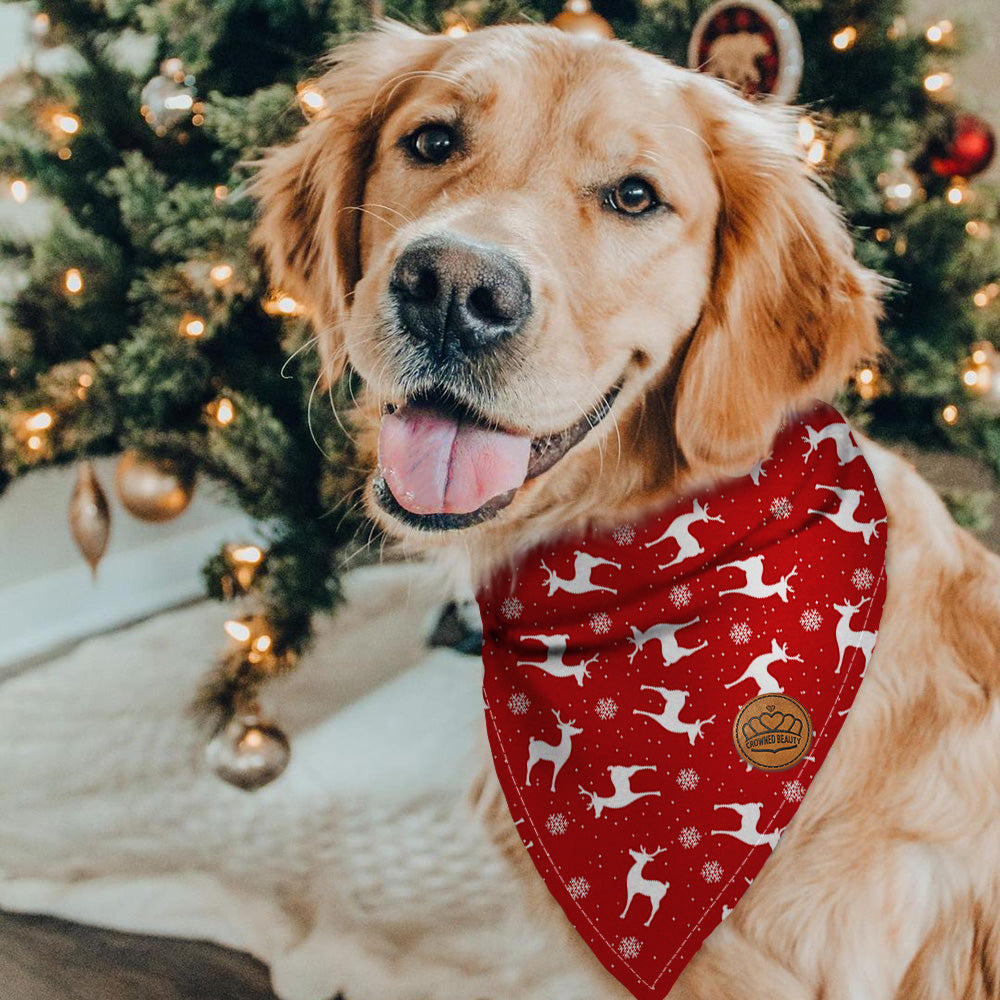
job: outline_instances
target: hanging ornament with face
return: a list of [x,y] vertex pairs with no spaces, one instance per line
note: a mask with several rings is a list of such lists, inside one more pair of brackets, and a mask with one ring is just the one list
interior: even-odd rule
[[747,96],[770,95],[788,102],[794,98],[802,77],[803,55],[801,39],[791,15],[770,0],[720,0],[706,9],[695,25],[689,44],[688,63],[691,68],[706,71],[735,85]]
[[68,516],[71,532],[77,546],[95,575],[98,564],[105,552],[109,539],[111,522],[108,502],[92,462],[86,461],[79,464],[76,484],[70,502]]

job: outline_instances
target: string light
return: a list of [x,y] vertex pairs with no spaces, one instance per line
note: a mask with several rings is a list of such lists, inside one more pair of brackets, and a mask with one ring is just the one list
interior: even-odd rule
[[79,117],[72,113],[64,111],[58,111],[53,113],[52,118],[52,123],[56,129],[67,135],[75,135],[80,129],[81,121]]
[[27,445],[30,450],[35,451],[41,450],[43,446],[43,439],[38,435],[31,435],[27,440]]
[[210,270],[209,274],[211,279],[217,286],[221,286],[228,282],[232,277],[234,272],[232,265],[225,263],[221,263],[213,266]]
[[93,383],[93,376],[86,372],[79,376],[78,381],[79,385],[83,388],[89,388]]
[[60,160],[65,161],[70,159],[72,155],[72,151],[67,147],[62,147],[57,151],[57,155]]
[[810,145],[806,154],[806,158],[810,164],[816,166],[822,163],[826,156],[826,146],[823,140],[816,138]]
[[971,354],[962,375],[963,383],[974,393],[980,395],[987,393],[993,388],[994,376],[993,364],[997,357],[996,351],[990,341],[981,341],[972,345]]
[[66,291],[72,295],[79,295],[83,290],[84,286],[84,282],[82,274],[79,268],[70,268],[64,273],[63,280],[63,284]]
[[996,282],[992,282],[976,291],[973,296],[973,301],[976,306],[980,308],[984,308],[994,301],[1000,293],[1000,285]]
[[235,410],[234,405],[228,397],[223,397],[217,402],[214,415],[217,422],[223,426],[228,426],[235,419]]
[[958,407],[954,404],[948,404],[941,410],[941,417],[945,424],[952,426],[957,423],[959,415]]
[[314,116],[320,114],[326,109],[327,103],[325,97],[314,84],[308,82],[300,83],[297,89],[297,96],[304,113],[308,116]]
[[855,388],[860,398],[866,401],[873,399],[878,394],[879,388],[879,380],[877,372],[871,367],[864,367],[857,371],[854,378]]
[[987,238],[990,233],[990,228],[988,224],[981,220],[969,220],[964,227],[967,234],[976,238],[983,239]]
[[874,235],[877,242],[884,243],[891,239],[892,234],[890,230],[883,227],[879,227],[874,231]]
[[275,291],[263,302],[263,310],[270,315],[278,315],[291,316],[302,315],[305,311],[304,306],[288,294],[282,291]]
[[29,194],[29,185],[24,179],[15,179],[10,182],[9,188],[12,199],[18,204],[23,204],[27,201]]
[[952,74],[943,71],[931,73],[924,78],[923,85],[926,91],[931,94],[941,94],[947,90],[953,82]]
[[806,150],[816,138],[816,127],[812,120],[807,116],[803,116],[799,119],[798,126],[798,136],[801,146]]
[[257,565],[263,560],[263,552],[257,545],[244,545],[242,546],[233,546],[229,551],[231,558],[238,563],[248,565]]
[[949,203],[953,205],[961,205],[965,199],[966,195],[965,189],[966,185],[964,179],[956,177],[952,179],[951,183],[946,192],[946,197]]
[[832,40],[832,44],[834,48],[840,51],[844,51],[852,47],[857,39],[857,30],[854,26],[848,25],[833,35]]
[[985,349],[981,348],[973,349],[972,356],[973,363],[980,365],[985,364],[987,360],[987,353]]
[[233,639],[238,642],[244,643],[250,640],[252,633],[250,627],[244,622],[236,620],[226,620],[223,626],[225,632]]
[[215,185],[214,192],[214,197],[216,201],[223,201],[228,197],[229,191],[229,187],[223,184]]
[[197,339],[204,335],[206,328],[206,324],[203,318],[192,313],[185,313],[182,317],[179,326],[179,332],[183,335],[193,339]]
[[53,414],[46,410],[41,410],[30,416],[25,420],[25,428],[31,431],[35,432],[47,430],[52,427],[54,420]]
[[951,44],[953,38],[954,24],[949,20],[945,19],[929,26],[925,32],[925,36],[928,42],[935,45],[946,44]]

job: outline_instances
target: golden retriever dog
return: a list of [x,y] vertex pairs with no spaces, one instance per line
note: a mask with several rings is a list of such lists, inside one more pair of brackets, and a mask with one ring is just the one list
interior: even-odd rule
[[[373,447],[366,501],[373,519],[410,550],[469,560],[476,579],[556,532],[619,523],[728,473],[744,472],[765,452],[784,415],[839,386],[859,360],[877,351],[880,281],[857,263],[838,211],[800,160],[791,112],[746,101],[721,83],[613,41],[584,40],[547,27],[502,26],[451,39],[388,25],[339,49],[319,86],[328,106],[291,145],[267,156],[256,185],[262,209],[258,232],[276,284],[310,306],[332,379],[348,362],[365,382],[356,418]],[[778,849],[730,917],[712,933],[671,992],[671,997],[872,1000],[1000,997],[1000,562],[954,525],[930,488],[901,460],[866,440],[863,446],[889,512],[888,596],[876,652],[850,719]],[[511,852],[522,851],[493,775],[477,791],[494,835]],[[570,932],[565,944],[594,966],[594,998],[624,994]],[[548,896],[529,861],[524,862],[525,890]],[[553,902],[544,919],[570,925]],[[420,439],[406,437],[423,420]]]

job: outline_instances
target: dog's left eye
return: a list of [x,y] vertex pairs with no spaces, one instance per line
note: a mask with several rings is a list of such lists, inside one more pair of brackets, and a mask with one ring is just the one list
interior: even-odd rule
[[405,145],[417,160],[436,165],[445,162],[453,153],[458,145],[458,138],[454,130],[448,126],[437,123],[431,123],[422,126],[406,138]]
[[607,197],[607,203],[610,208],[622,214],[633,216],[641,215],[655,208],[661,204],[652,185],[640,177],[630,176],[618,182],[616,186],[609,191]]

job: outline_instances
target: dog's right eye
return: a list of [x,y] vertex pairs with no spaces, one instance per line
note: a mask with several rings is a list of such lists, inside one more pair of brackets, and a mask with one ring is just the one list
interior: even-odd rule
[[422,126],[408,136],[405,141],[406,146],[415,159],[425,163],[440,164],[446,161],[453,153],[458,145],[458,138],[454,130],[446,125],[431,123]]

